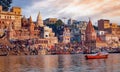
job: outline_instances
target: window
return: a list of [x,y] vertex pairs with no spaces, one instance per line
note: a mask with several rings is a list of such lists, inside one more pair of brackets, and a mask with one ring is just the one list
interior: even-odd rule
[[45,37],[48,37],[48,35],[45,35]]

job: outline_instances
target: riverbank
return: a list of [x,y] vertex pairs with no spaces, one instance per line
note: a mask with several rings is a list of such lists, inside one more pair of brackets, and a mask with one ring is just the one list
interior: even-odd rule
[[95,49],[87,47],[82,45],[78,43],[69,44],[71,43],[68,44],[56,44],[54,47],[50,48],[44,48],[40,46],[41,47],[35,48],[37,47],[32,47],[28,45],[18,44],[14,44],[13,47],[10,47],[6,45],[0,44],[0,56],[13,55],[52,55],[67,54],[86,54],[93,53],[101,51],[105,51],[111,53],[120,53],[120,48],[119,47],[117,48],[111,48],[107,47],[109,48],[105,47],[99,48],[93,48]]

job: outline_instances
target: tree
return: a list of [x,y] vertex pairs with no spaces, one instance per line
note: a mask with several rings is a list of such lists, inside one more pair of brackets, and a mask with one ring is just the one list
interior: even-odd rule
[[60,26],[64,24],[63,23],[62,20],[58,19],[60,20],[57,20],[55,24],[56,26]]
[[12,5],[10,5],[12,2],[12,0],[0,0],[0,4],[3,8],[4,11],[8,11],[10,6]]

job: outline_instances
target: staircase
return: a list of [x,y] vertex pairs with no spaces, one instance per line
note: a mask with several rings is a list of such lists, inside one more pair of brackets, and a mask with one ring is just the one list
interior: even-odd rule
[[9,41],[8,39],[4,38],[5,39],[1,38],[0,39],[0,44],[6,45],[10,47],[14,47],[13,46]]

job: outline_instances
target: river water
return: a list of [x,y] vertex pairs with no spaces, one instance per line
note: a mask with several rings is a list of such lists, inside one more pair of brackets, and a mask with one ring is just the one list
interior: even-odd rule
[[120,72],[120,54],[110,54],[108,58],[106,59],[95,59],[87,60],[85,59],[85,55],[81,54],[76,54],[78,55],[47,55],[25,56],[1,56],[0,59],[0,72]]

